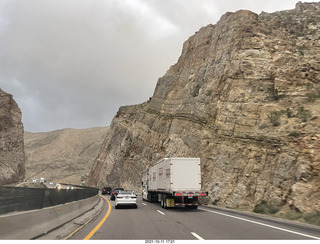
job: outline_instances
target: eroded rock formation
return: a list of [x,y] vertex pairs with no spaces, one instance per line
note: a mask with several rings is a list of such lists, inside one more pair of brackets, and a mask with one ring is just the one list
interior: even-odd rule
[[143,104],[121,107],[112,122],[110,131],[107,135],[90,173],[90,181],[91,185],[103,184],[141,190],[141,182],[145,175],[147,168],[163,157],[173,156],[200,157],[202,164],[202,175],[203,189],[209,191],[210,204],[235,208],[253,209],[255,205],[263,201],[274,201],[302,212],[320,211],[320,54],[320,3],[303,3],[299,2],[294,10],[257,14],[243,10],[223,15],[216,24],[203,27],[184,43],[182,53],[177,63],[170,68],[164,76],[159,79],[152,98]]
[[21,111],[11,95],[7,93],[0,89],[0,186],[4,185],[18,182],[23,180],[25,176],[25,161],[23,133],[23,125],[21,121],[22,117]]

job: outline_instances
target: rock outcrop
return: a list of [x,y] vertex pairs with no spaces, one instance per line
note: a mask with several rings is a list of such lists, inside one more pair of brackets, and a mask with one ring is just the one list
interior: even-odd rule
[[25,165],[24,142],[23,125],[21,121],[22,117],[21,111],[11,95],[7,93],[0,89],[0,186],[9,184],[16,183],[23,180],[25,176]]
[[294,10],[258,14],[243,10],[223,15],[216,24],[203,27],[184,43],[182,53],[177,63],[170,68],[164,76],[159,79],[153,95],[148,102],[137,105],[121,107],[112,122],[110,130],[94,163],[89,176],[91,185],[103,184],[141,190],[141,181],[145,178],[146,169],[163,157],[175,156],[200,157],[202,164],[202,187],[209,192],[209,204],[250,210],[263,201],[275,201],[281,206],[286,206],[301,212],[320,211],[320,33],[320,3],[303,3],[299,2]]
[[86,177],[98,153],[104,138],[104,136],[110,127],[95,127],[97,128],[79,129],[65,129],[48,132],[35,133],[25,132],[24,143],[25,143],[26,165],[26,179],[34,178],[38,179],[42,177],[47,181],[51,181],[57,183],[65,183],[78,185],[82,182],[86,180]]

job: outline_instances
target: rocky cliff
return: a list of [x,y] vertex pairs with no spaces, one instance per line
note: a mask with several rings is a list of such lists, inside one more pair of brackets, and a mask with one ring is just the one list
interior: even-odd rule
[[25,139],[24,137],[26,160],[26,179],[34,178],[38,179],[42,177],[47,181],[74,184],[79,185],[81,182],[86,180],[86,176],[90,170],[92,164],[98,153],[104,138],[104,136],[110,127],[95,127],[97,128],[81,129],[65,129],[48,132],[35,133],[25,132]]
[[202,189],[209,191],[209,204],[234,208],[241,208],[251,210],[261,202],[275,202],[280,206],[286,206],[297,211],[306,212],[320,211],[320,33],[320,3],[303,3],[299,2],[293,10],[257,14],[243,10],[227,13],[214,25],[203,27],[184,43],[182,53],[177,63],[170,68],[165,75],[158,80],[153,96],[143,104],[121,107],[112,122],[110,130],[105,139],[89,175],[91,185],[103,184],[141,190],[141,181],[145,178],[146,169],[162,158],[172,156],[200,157],[202,165]]
[[22,117],[21,111],[11,95],[7,93],[0,89],[0,186],[4,185],[18,182],[23,180],[25,176],[25,157],[24,153],[23,130],[23,125],[21,121]]

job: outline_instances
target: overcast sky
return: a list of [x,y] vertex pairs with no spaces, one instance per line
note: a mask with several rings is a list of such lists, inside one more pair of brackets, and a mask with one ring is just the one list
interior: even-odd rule
[[24,130],[32,132],[50,131],[65,128],[86,128],[109,125],[120,106],[137,104],[147,101],[153,94],[158,78],[163,76],[170,66],[176,63],[181,53],[183,42],[202,27],[211,24],[215,24],[225,12],[247,9],[259,14],[262,10],[270,13],[280,10],[293,9],[298,0],[143,0],[0,0],[0,88],[12,95],[22,111]]

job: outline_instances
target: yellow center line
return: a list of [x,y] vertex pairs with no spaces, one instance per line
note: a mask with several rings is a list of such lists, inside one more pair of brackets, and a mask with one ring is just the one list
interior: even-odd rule
[[97,226],[82,240],[88,240],[93,236],[106,220],[108,217],[111,211],[111,204],[110,202],[106,197],[102,196],[100,196],[106,199],[108,203],[109,207],[108,211],[107,213]]

